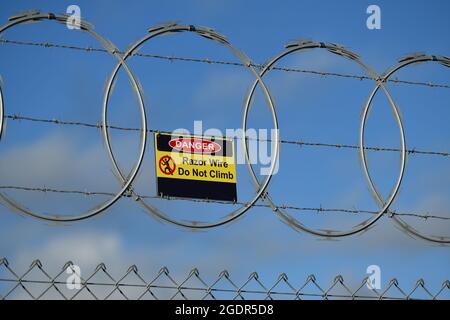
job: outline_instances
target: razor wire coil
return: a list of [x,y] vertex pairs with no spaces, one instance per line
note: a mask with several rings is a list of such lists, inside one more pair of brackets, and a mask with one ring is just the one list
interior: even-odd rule
[[[450,67],[450,59],[432,55],[414,55],[400,60],[398,64],[383,74],[377,85],[373,90],[366,104],[362,120],[361,135],[361,145],[360,154],[365,175],[371,190],[380,206],[385,206],[385,201],[377,189],[369,172],[366,154],[366,150],[364,148],[364,127],[366,124],[367,115],[370,110],[373,99],[381,84],[386,82],[394,73],[401,69],[414,64],[428,62],[437,62],[446,67]],[[392,216],[397,224],[408,233],[428,241],[439,243],[450,243],[450,237],[446,236],[431,235],[427,235],[416,229],[407,222],[394,214]]]
[[[36,213],[20,205],[0,192],[0,199],[11,208],[36,218],[53,221],[76,221],[94,216],[104,211],[121,198],[131,195],[149,212],[167,222],[194,229],[215,227],[233,221],[254,206],[261,206],[257,201],[262,200],[292,227],[323,237],[341,237],[351,235],[366,230],[382,216],[387,213],[408,233],[428,241],[440,243],[450,243],[450,238],[442,236],[427,236],[412,227],[399,217],[400,213],[388,210],[394,201],[400,187],[405,169],[406,156],[412,154],[435,155],[449,157],[447,152],[407,149],[405,135],[398,108],[384,85],[389,82],[423,86],[435,88],[450,88],[448,85],[395,79],[390,79],[394,72],[403,67],[418,62],[435,61],[445,66],[450,67],[450,58],[443,56],[411,56],[401,60],[397,66],[379,76],[368,66],[361,61],[358,55],[337,44],[301,40],[285,46],[286,50],[265,64],[255,64],[246,56],[230,44],[226,38],[211,29],[189,25],[168,24],[149,29],[148,34],[136,42],[125,52],[120,51],[104,38],[93,32],[89,24],[82,22],[80,28],[90,34],[103,45],[104,49],[88,47],[88,48],[45,42],[30,42],[0,39],[0,44],[9,44],[80,50],[88,52],[108,52],[119,61],[109,80],[103,103],[102,122],[97,124],[4,114],[3,93],[0,85],[0,139],[4,133],[5,119],[97,128],[101,130],[115,174],[122,186],[121,190],[101,206],[84,214],[66,217]],[[134,56],[161,59],[225,65],[242,66],[248,68],[256,79],[247,98],[242,120],[243,136],[239,138],[243,145],[247,165],[257,191],[251,201],[238,203],[242,206],[218,222],[210,223],[196,221],[184,222],[175,220],[152,205],[145,202],[151,196],[140,196],[134,192],[132,184],[142,164],[148,133],[162,132],[157,130],[147,129],[147,119],[144,103],[138,82],[125,62],[126,59]],[[278,129],[277,114],[270,92],[262,80],[264,74],[273,70],[288,72],[297,72],[328,76],[374,81],[376,85],[365,106],[361,121],[359,145],[307,142],[300,140],[281,140],[278,135],[272,140],[264,140],[275,142],[275,150],[268,176],[262,183],[258,180],[249,161],[247,143],[250,139],[245,134],[248,113],[251,107],[252,96],[257,85],[262,86],[275,128]],[[311,211],[324,212],[335,209],[305,208],[275,204],[267,191],[278,157],[280,143],[308,146],[358,150],[363,162],[363,167],[369,184],[381,209],[377,212],[365,210],[340,209],[336,211],[351,213],[373,213],[373,217],[347,231],[328,230],[324,231],[309,229],[282,210],[290,208],[303,209],[315,209]],[[145,42],[158,35],[177,32],[194,32],[205,38],[215,41],[228,47],[241,62],[136,53],[137,49]],[[386,95],[395,117],[400,132],[401,148],[395,148],[372,146],[364,146],[364,130],[368,112],[373,98],[380,87]],[[125,67],[139,101],[142,128],[129,128],[109,125],[107,121],[107,111],[109,98],[115,77],[121,67]],[[289,68],[274,66],[284,56],[308,48],[321,48],[355,62],[361,66],[367,75],[358,75]],[[366,163],[366,151],[381,151],[400,152],[401,158],[400,173],[388,199],[384,202],[373,184]],[[128,176],[124,175],[117,163],[110,144],[109,129],[141,132],[140,154],[136,163]],[[11,18],[9,23],[0,28],[0,33],[15,25],[29,21],[55,20],[64,24],[69,16],[46,13],[33,12]],[[62,190],[13,186],[0,186],[0,189],[11,189],[33,191],[48,191],[61,192]],[[405,214],[423,218],[447,218],[428,214]],[[84,195],[112,195],[109,193],[95,192],[91,193],[85,192]],[[84,192],[71,190],[72,193],[82,194]]]
[[[139,170],[141,162],[144,157],[147,135],[141,133],[141,138],[139,160],[133,168],[128,178],[124,180],[119,192],[110,199],[99,205],[83,213],[63,216],[57,214],[39,213],[25,207],[5,194],[0,193],[0,198],[2,202],[15,211],[19,211],[24,214],[35,218],[50,221],[57,221],[62,222],[77,221],[87,219],[95,216],[103,212],[120,199],[122,194],[128,190]],[[122,59],[116,48],[110,41],[96,33],[88,23],[80,21],[80,29],[93,37],[97,42],[101,43],[104,47],[112,56],[118,60],[119,65],[123,66],[135,90],[141,111],[142,115],[142,119],[141,124],[145,133],[147,124],[143,99],[136,79],[129,68]],[[14,26],[32,21],[39,22],[46,20],[54,21],[65,24],[70,17],[67,15],[58,15],[51,13],[30,12],[15,16],[10,18],[8,23],[0,28],[0,34]],[[2,134],[4,126],[4,113],[3,96],[0,89],[0,139]]]
[[[170,217],[170,215],[153,205],[146,202],[141,198],[137,198],[139,203],[145,210],[161,219],[165,221],[182,227],[194,229],[203,229],[217,227],[234,221],[240,217],[252,207],[264,193],[269,184],[277,163],[279,154],[279,148],[278,125],[274,102],[266,86],[262,81],[259,74],[252,66],[251,60],[243,53],[231,45],[226,38],[211,29],[189,25],[168,24],[159,27],[151,28],[147,34],[130,46],[126,53],[122,56],[125,61],[146,42],[156,37],[166,34],[170,34],[184,32],[192,32],[213,41],[225,46],[240,60],[242,64],[247,66],[248,70],[260,81],[267,105],[271,112],[274,127],[276,134],[275,138],[276,142],[268,174],[251,199],[243,205],[229,213],[217,221],[211,222],[197,221],[199,220],[184,221]],[[108,109],[108,105],[105,101],[102,108],[103,123],[106,125],[102,127],[103,137],[109,157],[113,165],[115,174],[121,184],[125,181],[125,177],[123,173],[120,169],[116,160],[111,146],[107,115]],[[112,89],[112,84],[122,64],[117,64],[109,80],[105,96],[107,101]],[[135,194],[133,189],[129,189],[134,196]],[[245,131],[243,131],[243,139],[245,139]]]
[[[406,144],[403,129],[403,125],[399,115],[399,111],[397,106],[390,96],[383,83],[378,82],[388,98],[392,110],[396,118],[397,124],[400,130],[401,138],[401,164],[399,176],[392,190],[389,198],[376,215],[354,226],[347,230],[322,230],[308,227],[297,219],[275,204],[268,193],[263,200],[269,203],[275,213],[282,219],[294,228],[317,236],[328,237],[345,237],[365,230],[375,223],[388,210],[398,191],[403,177],[406,158]],[[360,66],[371,78],[376,79],[378,78],[375,72],[354,53],[343,47],[335,44],[309,41],[301,41],[286,45],[286,50],[281,53],[268,62],[265,67],[261,72],[261,77],[268,73],[277,62],[289,55],[308,49],[323,49],[329,52],[350,60]],[[248,96],[243,114],[243,131],[245,132],[247,128],[248,113],[252,105],[252,98],[259,83],[255,81],[252,86]],[[251,163],[247,147],[247,140],[244,143],[245,148],[244,153],[246,157],[246,163],[256,188],[259,188],[260,183]]]

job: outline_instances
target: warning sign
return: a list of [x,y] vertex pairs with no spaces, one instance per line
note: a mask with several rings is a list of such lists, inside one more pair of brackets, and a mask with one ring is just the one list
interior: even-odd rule
[[155,133],[155,162],[158,194],[162,196],[232,201],[237,201],[236,182],[236,172],[234,156],[234,139],[201,136]]

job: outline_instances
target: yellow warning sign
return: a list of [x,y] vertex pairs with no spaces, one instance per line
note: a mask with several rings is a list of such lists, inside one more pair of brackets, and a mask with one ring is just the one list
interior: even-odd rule
[[158,182],[158,193],[161,195],[182,197],[203,198],[236,201],[236,171],[234,155],[234,140],[225,138],[157,133],[155,136],[155,153],[156,175]]

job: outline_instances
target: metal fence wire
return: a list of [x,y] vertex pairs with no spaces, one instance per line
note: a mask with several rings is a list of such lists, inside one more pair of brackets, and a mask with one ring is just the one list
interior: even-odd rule
[[[209,28],[171,23],[150,28],[144,37],[133,44],[125,51],[121,51],[108,40],[95,32],[90,24],[83,21],[79,24],[82,31],[89,33],[102,46],[96,47],[85,47],[62,43],[27,41],[0,38],[0,45],[21,46],[27,48],[37,47],[48,50],[69,50],[87,53],[101,53],[110,54],[118,60],[118,64],[108,82],[103,107],[102,123],[95,123],[65,119],[37,117],[5,112],[3,104],[3,94],[0,87],[0,139],[7,122],[31,122],[47,125],[74,126],[86,129],[102,130],[105,145],[116,176],[119,180],[122,189],[117,193],[110,193],[100,190],[80,190],[52,187],[8,184],[0,186],[0,200],[13,211],[42,220],[56,222],[71,222],[93,217],[105,211],[122,198],[132,198],[137,202],[149,213],[163,221],[192,229],[204,229],[219,226],[231,222],[253,207],[264,207],[272,209],[281,219],[296,230],[325,238],[339,238],[366,231],[383,216],[391,218],[402,231],[414,237],[440,244],[450,244],[450,236],[429,234],[415,228],[403,217],[414,217],[424,221],[439,220],[443,222],[450,218],[441,214],[431,214],[427,212],[396,212],[390,208],[399,191],[405,171],[407,156],[429,156],[450,159],[450,153],[445,150],[426,150],[406,147],[405,131],[398,107],[394,102],[385,86],[390,83],[412,86],[423,86],[439,90],[450,89],[450,84],[423,82],[395,78],[395,73],[404,67],[426,62],[437,63],[445,67],[450,67],[450,58],[446,56],[415,54],[402,58],[395,65],[379,75],[363,62],[358,54],[334,43],[317,42],[308,40],[299,40],[286,44],[285,50],[264,64],[254,63],[242,52],[233,47],[226,37]],[[262,79],[263,75],[271,70],[288,73],[303,73],[321,77],[332,77],[357,81],[373,81],[376,85],[365,104],[360,130],[359,145],[319,141],[285,140],[278,137],[278,130],[273,140],[262,140],[275,143],[275,149],[271,167],[265,180],[259,181],[255,175],[251,164],[247,161],[248,168],[256,188],[255,196],[250,201],[229,203],[240,206],[222,220],[210,223],[199,221],[177,221],[145,201],[161,197],[137,194],[133,188],[133,180],[137,175],[143,160],[148,133],[162,132],[147,127],[146,113],[139,83],[124,61],[133,56],[150,59],[156,59],[172,62],[198,63],[216,65],[222,65],[247,68],[254,74],[256,79],[247,99],[243,114],[243,129],[246,129],[247,117],[255,87],[259,85],[265,94],[274,119],[274,129],[278,129],[273,101]],[[271,198],[269,184],[278,156],[279,144],[288,144],[300,147],[319,148],[331,148],[337,150],[354,150],[359,152],[365,176],[379,209],[375,211],[362,208],[332,208],[295,206],[291,204],[277,203]],[[192,32],[229,48],[240,62],[224,60],[178,56],[159,55],[137,52],[141,45],[148,40],[164,34],[182,32]],[[87,196],[108,196],[112,198],[85,212],[74,215],[46,214],[35,212],[14,200],[4,192],[9,190],[80,195]],[[141,128],[112,126],[108,124],[106,115],[109,95],[115,76],[120,68],[124,68],[137,92],[141,111]],[[366,120],[374,97],[378,91],[384,93],[388,99],[400,132],[401,148],[394,148],[382,146],[367,146],[364,141]],[[364,74],[356,74],[329,72],[308,69],[290,68],[277,65],[277,61],[290,54],[311,49],[326,50],[358,64],[364,70]],[[376,152],[395,152],[401,155],[401,164],[397,181],[388,198],[383,199],[377,189],[369,172],[365,151]],[[139,159],[128,177],[121,172],[115,160],[109,140],[109,130],[141,132],[141,139]],[[350,230],[312,229],[303,224],[301,220],[290,214],[287,210],[301,212],[361,214],[368,215],[368,219],[354,226]],[[0,27],[0,34],[12,27],[24,23],[52,20],[65,25],[69,16],[30,11],[9,18],[8,23]],[[184,199],[189,201],[227,204],[219,201]],[[240,138],[241,142],[250,140],[246,135]]]
[[[384,286],[379,289],[367,288],[368,277],[359,281],[345,281],[343,276],[339,275],[335,276],[333,280],[325,283],[318,280],[314,274],[310,274],[303,281],[293,280],[284,273],[280,273],[276,279],[266,280],[256,272],[251,273],[248,277],[238,282],[227,270],[223,270],[216,277],[207,280],[196,267],[183,275],[173,275],[166,266],[162,268],[150,277],[146,278],[136,265],[131,265],[120,277],[115,277],[105,264],[101,263],[88,273],[84,269],[81,273],[79,267],[70,261],[66,262],[61,269],[52,275],[43,265],[40,260],[35,260],[23,272],[19,272],[12,267],[6,258],[1,258],[0,263],[0,300],[25,299],[41,300],[46,299],[59,299],[63,300],[84,299],[106,300],[110,299],[167,300],[231,300],[274,300],[278,299],[295,300],[313,299],[318,300],[339,299],[362,300],[408,300],[412,299],[429,300],[435,300],[450,299],[450,281],[446,280],[439,286],[432,288],[426,285],[424,280],[420,279],[413,283],[406,285],[393,278]],[[75,283],[71,274],[79,274],[79,287],[68,288]]]

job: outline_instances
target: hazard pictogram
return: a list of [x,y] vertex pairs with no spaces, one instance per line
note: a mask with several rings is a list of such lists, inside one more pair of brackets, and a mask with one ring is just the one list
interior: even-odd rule
[[166,155],[162,157],[161,157],[159,161],[159,168],[161,171],[163,173],[167,175],[172,175],[174,172],[176,168],[176,166],[175,162],[170,156]]

